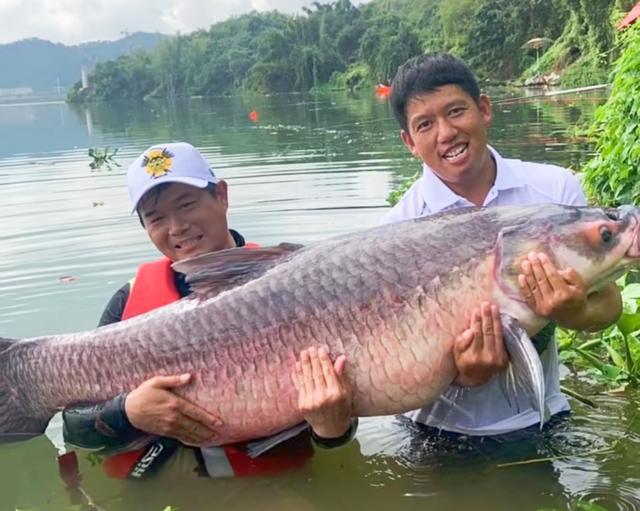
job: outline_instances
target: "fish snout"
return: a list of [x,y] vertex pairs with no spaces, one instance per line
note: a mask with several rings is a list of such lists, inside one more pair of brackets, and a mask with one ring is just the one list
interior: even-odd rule
[[619,218],[623,223],[628,225],[628,229],[632,232],[632,241],[627,251],[627,257],[640,258],[640,208],[629,205],[624,205],[617,208]]

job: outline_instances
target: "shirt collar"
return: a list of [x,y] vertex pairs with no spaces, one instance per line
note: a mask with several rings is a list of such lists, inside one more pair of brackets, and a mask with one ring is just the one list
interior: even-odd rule
[[[421,185],[421,189],[422,197],[428,212],[433,213],[449,209],[455,206],[473,206],[471,202],[455,193],[425,164],[423,164],[423,173]],[[496,178],[492,188],[487,196],[488,201],[491,196],[491,190],[494,190],[496,196],[502,191],[514,188],[518,188],[524,186],[524,182],[514,173],[508,163],[501,157],[497,151],[490,146],[487,146],[496,164]]]

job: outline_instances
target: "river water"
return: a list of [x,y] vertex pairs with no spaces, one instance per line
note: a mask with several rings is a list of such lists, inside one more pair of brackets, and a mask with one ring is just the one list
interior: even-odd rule
[[[144,149],[157,142],[184,140],[198,146],[230,188],[230,224],[250,240],[266,245],[286,241],[305,243],[375,225],[388,206],[384,198],[402,178],[419,168],[402,145],[387,103],[366,93],[354,96],[337,95],[215,98],[174,102],[121,103],[74,108],[61,103],[0,105],[0,282],[0,336],[23,337],[93,328],[110,295],[133,275],[136,265],[156,255],[136,217],[131,216],[125,186],[125,167]],[[567,372],[564,384],[592,396],[598,409],[573,401],[573,413],[551,429],[519,443],[481,445],[462,441],[452,446],[435,445],[393,418],[363,419],[356,442],[341,450],[318,453],[306,468],[286,475],[250,480],[207,480],[189,474],[161,477],[138,484],[108,479],[86,453],[79,454],[83,496],[69,494],[57,473],[56,455],[61,446],[60,420],[54,420],[46,436],[21,444],[0,445],[0,509],[60,510],[83,509],[163,511],[168,505],[178,509],[371,509],[495,510],[584,509],[588,503],[621,510],[640,509],[640,430],[638,393],[607,394],[587,380]],[[576,168],[591,155],[589,145],[568,135],[573,124],[590,120],[603,95],[568,96],[513,102],[508,99],[523,92],[496,91],[491,143],[506,156],[545,161]],[[119,149],[115,159],[122,167],[90,170],[89,147]],[[257,123],[247,117],[252,109],[260,114]]]

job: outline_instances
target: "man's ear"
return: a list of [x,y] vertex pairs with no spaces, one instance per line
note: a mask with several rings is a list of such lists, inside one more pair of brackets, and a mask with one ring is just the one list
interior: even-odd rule
[[490,101],[488,96],[484,94],[481,94],[478,105],[482,116],[485,127],[487,128],[491,125],[492,119],[492,110]]
[[228,186],[225,180],[219,180],[216,186],[216,198],[228,209]]
[[414,157],[420,159],[420,156],[417,151],[416,146],[410,134],[406,130],[401,130],[400,135],[402,140],[404,144]]

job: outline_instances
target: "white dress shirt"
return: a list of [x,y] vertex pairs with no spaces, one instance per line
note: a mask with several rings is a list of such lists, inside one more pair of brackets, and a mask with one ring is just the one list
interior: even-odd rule
[[[413,420],[433,427],[470,435],[496,435],[524,428],[539,422],[539,415],[531,406],[525,396],[517,396],[519,411],[514,407],[510,407],[500,387],[498,378],[494,378],[480,387],[469,388],[460,393],[456,387],[451,387],[436,401],[427,407],[405,414]],[[566,169],[553,165],[521,161],[516,159],[503,159],[494,148],[489,148],[496,164],[496,179],[483,204],[488,207],[502,205],[527,205],[539,203],[552,203],[581,206],[586,205],[585,195],[577,178]],[[456,194],[437,177],[428,166],[423,165],[423,174],[401,199],[382,219],[381,223],[391,223],[462,207],[475,206],[470,201]],[[555,337],[541,356],[545,379],[545,403],[552,415],[569,409],[568,399],[560,392],[558,351]]]

